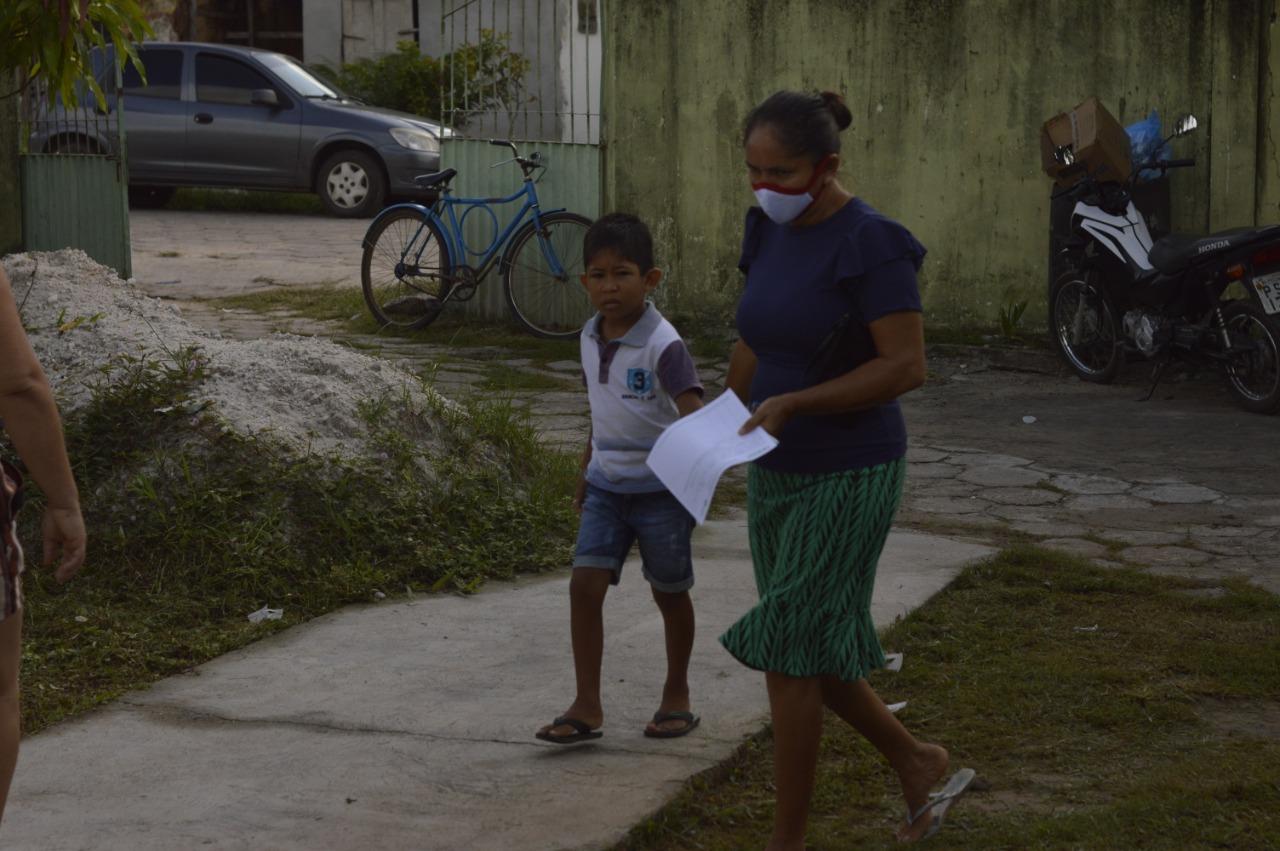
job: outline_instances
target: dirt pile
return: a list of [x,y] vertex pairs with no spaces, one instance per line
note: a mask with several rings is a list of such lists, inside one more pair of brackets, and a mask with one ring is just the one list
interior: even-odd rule
[[230,340],[192,326],[172,304],[146,296],[81,251],[70,250],[12,255],[2,258],[31,341],[65,411],[73,410],[90,398],[90,385],[101,377],[103,368],[122,356],[172,359],[175,352],[195,346],[207,357],[212,374],[197,394],[235,431],[248,435],[270,434],[296,449],[355,456],[363,452],[368,428],[359,408],[362,402],[388,395],[408,394],[415,408],[430,410],[435,397],[411,375],[391,363],[323,339],[284,335],[253,341]]

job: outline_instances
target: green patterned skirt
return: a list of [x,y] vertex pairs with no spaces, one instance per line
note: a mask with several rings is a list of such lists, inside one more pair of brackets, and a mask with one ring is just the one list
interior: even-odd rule
[[833,676],[849,683],[865,677],[870,670],[883,666],[884,656],[869,612],[877,564],[902,493],[905,461],[900,459],[872,468],[824,474],[777,473],[753,465],[749,471],[748,494],[749,535],[759,602],[718,639],[735,658],[754,669],[798,677]]

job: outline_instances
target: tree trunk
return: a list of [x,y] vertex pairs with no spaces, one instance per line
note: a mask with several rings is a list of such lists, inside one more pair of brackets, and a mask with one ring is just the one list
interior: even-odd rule
[[[21,182],[19,152],[19,97],[15,95],[0,100],[0,255],[22,250],[23,240]],[[9,92],[16,86],[16,74],[0,74],[0,88]]]

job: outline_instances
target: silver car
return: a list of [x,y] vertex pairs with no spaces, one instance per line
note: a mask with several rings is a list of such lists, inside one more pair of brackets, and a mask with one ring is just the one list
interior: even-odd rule
[[[123,75],[124,122],[131,203],[162,205],[179,185],[316,192],[331,214],[351,217],[372,216],[392,198],[432,201],[433,193],[418,186],[413,177],[439,169],[441,138],[451,132],[437,123],[413,115],[369,106],[348,98],[286,55],[255,48],[198,43],[146,42],[138,51],[146,72],[146,85],[130,64]],[[80,121],[68,110],[64,119],[37,121],[29,144],[32,151],[106,152],[115,149],[115,140],[90,121]]]

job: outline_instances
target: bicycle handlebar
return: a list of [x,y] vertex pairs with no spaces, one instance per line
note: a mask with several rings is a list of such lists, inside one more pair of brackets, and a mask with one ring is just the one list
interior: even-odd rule
[[509,146],[517,154],[511,159],[502,161],[492,164],[491,169],[513,162],[519,165],[522,170],[527,175],[536,169],[545,169],[548,165],[540,153],[536,151],[525,157],[519,156],[515,144],[509,141],[490,139],[489,144],[502,147]]

